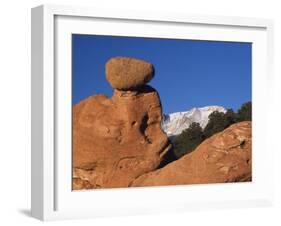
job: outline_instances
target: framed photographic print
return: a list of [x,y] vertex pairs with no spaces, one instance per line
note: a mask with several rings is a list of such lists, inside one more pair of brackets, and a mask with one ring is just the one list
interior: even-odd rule
[[146,12],[127,12],[62,6],[44,5],[32,9],[32,216],[44,220],[181,211],[199,209],[270,205],[272,201],[272,178],[268,176],[272,170],[272,150],[268,149],[266,121],[272,82],[272,21],[263,19],[173,14]]

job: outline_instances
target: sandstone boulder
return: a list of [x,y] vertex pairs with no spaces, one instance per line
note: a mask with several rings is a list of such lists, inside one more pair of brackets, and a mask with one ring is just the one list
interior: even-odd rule
[[106,72],[106,78],[111,85],[114,89],[123,90],[128,90],[136,88],[140,86],[144,85],[152,79],[154,75],[154,70],[153,65],[143,60],[133,58],[123,57],[116,57],[110,59],[106,64],[105,68]]
[[131,186],[149,186],[172,185],[194,184],[207,183],[241,182],[246,181],[251,181],[252,174],[251,173],[252,163],[251,144],[252,146],[251,122],[247,121],[247,122],[236,123],[223,131],[210,137],[197,147],[194,151],[160,169],[155,171],[141,176],[134,181]]
[[132,91],[125,91],[115,90],[112,98],[110,99],[103,95],[97,95],[88,98],[74,106],[73,119],[73,189],[103,188],[120,187],[127,187],[139,176],[152,171],[158,167],[164,155],[170,147],[166,134],[162,131],[161,126],[162,109],[160,100],[157,91],[148,86],[144,86]]

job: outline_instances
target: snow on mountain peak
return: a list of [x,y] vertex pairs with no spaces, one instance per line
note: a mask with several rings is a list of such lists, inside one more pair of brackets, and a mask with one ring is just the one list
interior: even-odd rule
[[183,130],[188,128],[193,122],[198,122],[203,129],[207,124],[209,119],[208,118],[211,113],[215,111],[223,112],[224,114],[227,110],[224,107],[220,106],[205,106],[207,107],[195,108],[190,109],[192,110],[181,112],[177,112],[166,115],[164,115],[162,123],[162,127],[165,132],[166,132],[168,136],[172,136],[180,134]]

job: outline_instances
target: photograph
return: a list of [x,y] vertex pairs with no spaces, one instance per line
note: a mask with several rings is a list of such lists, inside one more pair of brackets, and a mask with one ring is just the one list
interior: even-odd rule
[[71,34],[72,56],[72,190],[166,186],[224,183],[233,183],[252,182],[252,42],[239,42],[139,37],[101,35]]

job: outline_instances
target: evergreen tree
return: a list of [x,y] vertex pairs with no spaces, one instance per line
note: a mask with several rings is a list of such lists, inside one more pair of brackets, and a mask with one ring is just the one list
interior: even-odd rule
[[244,103],[238,111],[237,116],[239,122],[244,121],[251,121],[252,119],[252,103],[250,102],[246,102],[248,103]]
[[207,138],[213,135],[214,134],[219,132],[225,129],[229,126],[236,122],[237,122],[237,117],[235,113],[232,109],[228,109],[226,113],[215,111],[209,115],[209,119],[208,123],[205,128],[203,132],[204,136],[204,138]]
[[175,155],[179,158],[184,155],[190,152],[196,148],[202,141],[203,139],[203,132],[201,127],[199,123],[197,123],[193,122],[188,129],[185,130],[178,136],[173,140],[173,146]]

